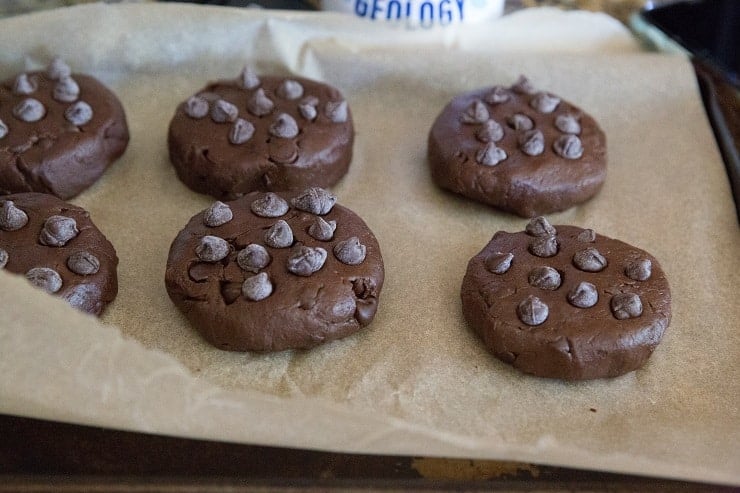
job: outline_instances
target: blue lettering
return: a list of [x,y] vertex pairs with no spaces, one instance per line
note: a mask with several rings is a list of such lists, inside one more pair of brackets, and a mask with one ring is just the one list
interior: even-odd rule
[[355,6],[354,10],[356,15],[361,17],[365,17],[367,13],[368,5],[366,0],[356,0],[355,2]]
[[418,8],[418,22],[421,27],[430,28],[437,22],[441,25],[448,25],[456,21],[463,21],[465,17],[464,7],[466,0],[425,0],[418,4],[413,6],[414,0],[354,0],[354,12],[359,17],[368,17],[374,20],[384,18],[390,20],[396,20],[404,18],[409,22],[413,22],[411,13]]
[[431,2],[425,0],[420,6],[420,19],[422,27],[431,27],[434,22],[434,7]]
[[[401,19],[401,3],[397,0],[392,0],[388,2],[386,14],[386,19]],[[395,9],[395,14],[394,12]]]
[[373,0],[371,13],[370,18],[374,20],[377,18],[377,14],[379,14],[382,10],[382,8],[381,3],[385,0]]
[[452,12],[449,6],[452,0],[441,0],[439,6],[439,25],[445,25],[449,24],[452,20]]

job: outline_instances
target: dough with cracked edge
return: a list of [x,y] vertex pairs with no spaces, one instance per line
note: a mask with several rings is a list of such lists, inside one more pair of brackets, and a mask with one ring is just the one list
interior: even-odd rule
[[[88,75],[70,72],[66,64],[56,59],[47,70],[24,73],[0,83],[0,127],[6,127],[5,135],[0,138],[0,193],[40,192],[52,194],[64,200],[74,197],[95,183],[110,165],[122,155],[129,143],[129,132],[123,107],[114,93],[96,79]],[[35,121],[25,121],[19,106],[31,98],[42,117]],[[65,66],[63,76],[51,69]],[[27,113],[26,120],[36,120],[31,113]],[[78,105],[82,110],[74,112]]]
[[[378,242],[366,224],[353,211],[333,202],[337,199],[322,189],[312,188],[302,193],[276,194],[255,191],[227,204],[218,202],[193,217],[171,244],[165,276],[166,288],[170,298],[205,339],[218,348],[236,351],[274,351],[309,348],[347,336],[370,324],[376,313],[384,278],[384,267]],[[320,205],[309,213],[307,205]],[[218,245],[226,245],[225,253]],[[248,246],[253,255],[246,255]]]

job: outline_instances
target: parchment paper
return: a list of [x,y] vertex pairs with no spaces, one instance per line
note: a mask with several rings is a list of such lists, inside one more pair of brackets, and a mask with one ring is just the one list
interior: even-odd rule
[[[181,436],[342,451],[519,460],[556,465],[740,484],[738,397],[740,393],[737,277],[740,272],[740,240],[727,178],[703,110],[691,68],[685,59],[642,53],[617,21],[598,15],[535,11],[510,16],[477,30],[413,33],[389,30],[336,14],[285,13],[172,5],[93,5],[0,21],[0,77],[45,65],[53,54],[63,55],[76,70],[97,75],[119,94],[127,111],[132,137],[129,149],[99,183],[72,201],[90,210],[94,221],[115,245],[120,259],[120,294],[102,319],[102,324],[29,287],[22,278],[0,273],[0,412]],[[355,117],[357,137],[351,171],[334,190],[342,202],[364,217],[380,241],[388,272],[378,314],[371,327],[349,338],[313,350],[263,355],[222,352],[204,343],[167,299],[162,280],[169,244],[188,219],[212,201],[180,184],[167,160],[166,130],[176,105],[211,79],[235,76],[247,60],[261,71],[303,75],[330,82],[346,93]],[[570,383],[524,376],[491,356],[464,323],[458,293],[467,262],[498,230],[521,231],[526,221],[440,191],[431,182],[426,161],[426,136],[433,119],[455,93],[487,85],[513,82],[519,74],[585,108],[600,122],[607,135],[610,164],[604,191],[587,204],[550,217],[550,221],[590,227],[648,250],[660,260],[671,282],[674,318],[661,345],[643,369],[612,380]]]

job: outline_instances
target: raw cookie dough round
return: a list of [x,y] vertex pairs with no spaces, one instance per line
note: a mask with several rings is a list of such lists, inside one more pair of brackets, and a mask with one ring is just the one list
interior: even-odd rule
[[206,340],[218,348],[237,351],[273,351],[308,348],[350,335],[370,323],[374,318],[384,278],[384,269],[379,245],[369,228],[355,213],[335,203],[337,198],[321,188],[313,187],[299,194],[282,194],[254,192],[232,202],[217,202],[193,217],[171,244],[165,278],[167,291],[171,299]]
[[668,282],[657,260],[641,249],[575,226],[552,226],[541,216],[529,222],[525,232],[512,233],[498,232],[479,254],[470,259],[461,290],[463,312],[467,321],[495,356],[521,370],[538,376],[574,380],[613,377],[635,370],[644,364],[660,341],[671,319],[671,298]]
[[118,291],[117,278],[118,259],[113,246],[92,222],[87,211],[48,194],[32,193],[22,193],[0,197],[0,266],[7,271],[26,276],[34,285],[66,300],[69,304],[83,311],[99,316],[104,308],[115,299]]
[[116,96],[100,82],[88,75],[73,73],[63,61],[55,58],[46,71],[23,73],[0,83],[0,193],[38,192],[52,194],[63,199],[74,197],[97,181],[111,163],[120,157],[127,147],[129,136],[124,110]]
[[270,191],[301,190],[309,186],[330,187],[346,174],[351,160],[354,133],[351,113],[346,101],[338,90],[326,84],[300,77],[258,76],[247,66],[237,79],[213,82],[179,105],[169,127],[168,143],[170,158],[180,180],[193,190],[228,201],[251,191]]
[[523,76],[517,83],[508,88],[497,86],[481,89],[455,97],[444,109],[433,124],[428,139],[428,157],[433,180],[440,187],[523,217],[528,217],[563,210],[590,199],[599,191],[605,179],[607,161],[605,136],[594,119],[580,109],[550,93],[536,91]]

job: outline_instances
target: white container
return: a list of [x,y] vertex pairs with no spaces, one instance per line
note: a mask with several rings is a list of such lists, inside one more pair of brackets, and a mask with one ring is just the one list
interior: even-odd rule
[[498,17],[502,14],[505,0],[312,0],[313,4],[322,10],[345,12],[370,21],[401,25],[410,29],[427,29],[462,24],[477,23]]

